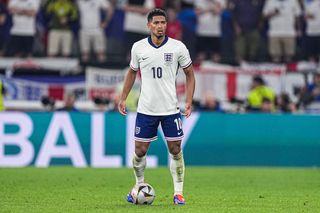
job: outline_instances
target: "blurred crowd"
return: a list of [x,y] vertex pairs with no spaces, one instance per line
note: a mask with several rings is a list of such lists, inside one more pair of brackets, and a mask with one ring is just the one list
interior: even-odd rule
[[[154,7],[166,9],[168,15],[167,35],[171,37],[183,41],[189,50],[194,63],[200,63],[205,60],[218,63],[239,64],[246,61],[253,62],[263,62],[286,63],[299,60],[305,60],[318,63],[320,55],[320,0],[0,0],[0,57],[67,57],[78,58],[84,63],[92,63],[103,64],[107,62],[115,62],[127,64],[132,44],[136,41],[145,37],[149,34],[146,24],[146,15]],[[237,107],[234,111],[289,112],[294,112],[320,100],[320,74],[315,74],[313,82],[296,91],[297,102],[293,103],[288,94],[277,95],[268,86],[262,76],[253,76],[251,89],[246,100],[239,100],[235,97],[232,101]],[[214,94],[208,91],[202,100],[195,101],[194,106],[196,110],[222,112],[226,111],[220,102],[216,100]],[[116,111],[117,96],[107,99],[95,98],[94,103],[103,111]],[[74,106],[77,97],[73,94],[66,94],[64,107],[59,110],[78,111]],[[50,110],[56,110],[54,100],[44,96],[42,103]],[[137,98],[132,100],[133,106]]]
[[[297,101],[293,101],[289,94],[284,92],[277,94],[272,88],[268,86],[268,82],[260,75],[253,76],[251,81],[250,90],[245,99],[239,99],[233,96],[232,100],[228,101],[228,106],[225,106],[215,95],[213,91],[206,91],[201,99],[193,101],[193,111],[225,113],[242,113],[246,112],[263,113],[320,113],[320,73],[316,73],[311,83],[297,90],[295,94]],[[54,98],[44,96],[41,101],[46,111],[65,111],[76,112],[81,111],[75,105],[77,98],[77,94],[73,92],[69,92],[65,94],[62,107],[57,107]],[[110,112],[116,112],[120,95],[116,93],[108,97],[97,97],[92,100],[95,106],[95,111]],[[129,95],[127,101],[127,111],[136,111],[139,97],[139,89],[135,88]],[[312,104],[314,107],[309,108]]]
[[320,53],[320,0],[314,0],[158,0],[0,0],[0,54],[5,56],[26,57],[36,56],[41,57],[47,56],[52,57],[79,57],[84,62],[92,61],[100,63],[107,61],[121,61],[126,62],[131,47],[134,42],[148,35],[148,30],[146,26],[146,14],[154,7],[164,8],[168,13],[169,18],[167,34],[171,37],[184,41],[188,48],[195,63],[207,60],[224,63],[237,64],[243,61],[253,61],[290,62],[294,60],[301,60],[318,61]]
[[233,97],[230,101],[234,107],[225,109],[212,91],[207,91],[202,100],[195,101],[194,104],[195,111],[227,112],[235,112],[278,113],[297,113],[301,112],[318,113],[320,112],[320,73],[315,73],[312,82],[295,91],[296,101],[292,100],[288,93],[284,92],[277,94],[272,88],[268,86],[268,82],[260,75],[256,75],[252,77],[250,89],[245,99],[238,99],[237,97]]

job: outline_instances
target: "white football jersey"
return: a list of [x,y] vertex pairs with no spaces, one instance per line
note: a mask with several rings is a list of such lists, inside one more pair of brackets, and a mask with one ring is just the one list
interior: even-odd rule
[[178,102],[176,92],[176,78],[179,68],[179,67],[184,68],[188,67],[192,63],[189,52],[185,45],[180,41],[167,37],[165,39],[161,45],[157,47],[153,44],[150,35],[149,37],[141,40],[135,43],[134,44],[131,51],[131,57],[130,66],[134,71],[138,71],[140,68],[141,76],[141,90],[137,112],[149,115],[171,115],[179,112]]

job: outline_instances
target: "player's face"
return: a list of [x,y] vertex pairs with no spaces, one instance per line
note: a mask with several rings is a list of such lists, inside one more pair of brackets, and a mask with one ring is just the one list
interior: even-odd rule
[[148,22],[148,27],[151,33],[152,34],[158,38],[164,37],[165,35],[167,24],[166,18],[163,16],[154,16],[150,22]]

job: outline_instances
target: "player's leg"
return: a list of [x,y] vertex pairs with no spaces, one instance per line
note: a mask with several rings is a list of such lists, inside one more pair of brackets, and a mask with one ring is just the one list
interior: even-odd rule
[[144,170],[146,166],[146,155],[151,141],[153,141],[157,139],[157,130],[159,123],[159,117],[157,116],[151,116],[139,113],[138,113],[136,118],[135,131],[135,151],[133,159],[133,166],[136,179],[136,183],[143,183],[144,181]]
[[181,140],[179,141],[167,141],[168,147],[170,154],[170,171],[173,179],[174,189],[174,203],[177,204],[184,204],[185,202],[183,195],[183,185],[184,181],[185,167],[183,155],[181,147]]
[[167,141],[168,148],[170,155],[170,171],[173,179],[174,189],[174,204],[184,204],[185,202],[183,196],[182,197],[183,192],[184,174],[185,168],[183,155],[181,145],[181,139],[183,138],[183,134],[181,118],[180,113],[168,116],[164,116],[161,122],[162,128]]
[[135,151],[132,162],[133,162],[133,167],[136,180],[136,184],[143,183],[144,181],[144,172],[146,165],[146,154],[148,150],[150,143],[148,142],[135,141]]
[[[136,118],[135,135],[135,151],[133,157],[133,167],[136,180],[136,184],[143,183],[144,181],[144,172],[146,165],[146,155],[151,141],[153,141],[157,139],[157,130],[159,123],[159,117],[157,116],[150,116],[139,113],[138,113]],[[129,193],[127,197],[127,201],[132,203],[133,201],[131,194]]]

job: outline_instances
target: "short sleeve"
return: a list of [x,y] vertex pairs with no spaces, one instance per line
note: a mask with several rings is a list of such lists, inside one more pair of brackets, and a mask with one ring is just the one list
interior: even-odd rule
[[188,50],[184,44],[182,43],[181,42],[180,53],[178,58],[178,62],[181,67],[184,68],[189,67],[187,66],[191,65],[192,61]]
[[131,50],[131,54],[130,67],[132,70],[137,71],[139,70],[139,63],[137,54],[136,49],[136,45],[134,44]]

